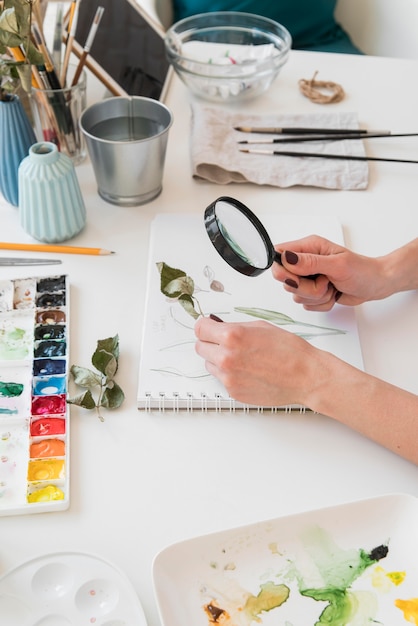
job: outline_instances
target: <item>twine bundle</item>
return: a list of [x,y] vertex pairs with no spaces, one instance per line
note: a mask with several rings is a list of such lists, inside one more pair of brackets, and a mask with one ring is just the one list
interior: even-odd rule
[[320,104],[324,104],[337,103],[343,100],[345,96],[345,93],[341,85],[331,81],[319,81],[315,80],[318,72],[316,72],[311,80],[303,79],[299,80],[299,87],[302,94],[313,102]]

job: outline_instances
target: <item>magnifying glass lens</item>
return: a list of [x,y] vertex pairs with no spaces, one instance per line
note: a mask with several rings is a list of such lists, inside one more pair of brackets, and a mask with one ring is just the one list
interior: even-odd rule
[[262,270],[269,266],[270,262],[269,251],[263,238],[258,230],[255,226],[244,213],[230,202],[219,200],[216,204],[216,220],[220,231],[225,240],[237,255],[246,263],[254,268]]

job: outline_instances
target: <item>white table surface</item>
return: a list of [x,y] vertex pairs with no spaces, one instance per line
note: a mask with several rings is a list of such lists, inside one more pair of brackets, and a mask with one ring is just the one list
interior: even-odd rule
[[[306,188],[276,189],[247,184],[223,186],[192,180],[189,153],[189,95],[179,81],[174,78],[167,102],[176,118],[170,134],[162,195],[144,207],[122,208],[106,203],[97,196],[94,177],[88,160],[76,169],[88,209],[88,226],[70,244],[103,247],[117,251],[110,257],[62,255],[62,271],[68,273],[71,286],[71,327],[70,362],[88,367],[97,340],[119,333],[121,356],[117,379],[127,394],[123,408],[106,414],[102,424],[94,413],[71,407],[71,504],[68,512],[0,517],[0,574],[23,561],[43,553],[66,550],[92,552],[108,559],[124,570],[137,591],[150,626],[159,624],[151,577],[152,561],[157,552],[172,542],[229,527],[387,493],[402,492],[418,496],[418,468],[345,427],[321,415],[203,414],[149,414],[136,410],[136,392],[143,314],[149,226],[153,216],[160,212],[200,213],[218,195],[234,195],[262,216],[267,213],[337,215],[343,224],[347,244],[360,253],[380,255],[418,236],[418,165],[370,162],[370,183],[367,191],[335,191]],[[418,131],[418,61],[316,53],[294,52],[268,95],[245,105],[250,112],[288,112],[357,111],[362,126],[402,132]],[[418,393],[418,292],[408,292],[379,303],[369,303],[358,308],[358,321],[366,371]],[[342,103],[324,108],[305,99],[298,91],[297,79],[311,78],[318,69],[318,79],[341,82],[348,95]],[[368,154],[418,158],[418,138],[398,141],[379,140],[367,146]],[[1,240],[31,242],[19,225],[18,210],[0,201]],[[55,273],[51,267],[0,269],[1,278]]]

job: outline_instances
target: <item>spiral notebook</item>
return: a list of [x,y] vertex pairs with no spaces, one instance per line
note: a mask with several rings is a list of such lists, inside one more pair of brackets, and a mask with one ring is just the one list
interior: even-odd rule
[[[262,408],[243,404],[230,397],[222,384],[206,371],[204,362],[195,352],[194,320],[175,299],[166,297],[160,289],[160,273],[157,263],[180,270],[193,280],[195,298],[204,315],[214,314],[226,321],[253,321],[263,316],[273,323],[279,323],[283,329],[300,334],[317,347],[331,352],[360,369],[363,365],[354,307],[337,306],[328,313],[308,312],[293,302],[292,298],[274,278],[269,270],[256,277],[247,277],[232,269],[218,254],[207,235],[202,215],[170,214],[157,214],[151,225],[145,311],[140,361],[137,406],[144,410],[171,411],[258,409]],[[311,234],[317,234],[339,243],[343,243],[342,227],[337,219],[311,216],[268,215],[261,218],[273,242],[290,240]],[[291,406],[262,409],[276,411],[305,410],[310,407]]]

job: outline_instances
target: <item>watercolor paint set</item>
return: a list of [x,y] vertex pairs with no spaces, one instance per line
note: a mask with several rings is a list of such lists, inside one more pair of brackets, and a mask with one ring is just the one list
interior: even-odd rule
[[69,290],[67,275],[48,276],[0,280],[0,515],[32,513],[66,509],[69,505],[69,411],[67,402],[69,327]]

